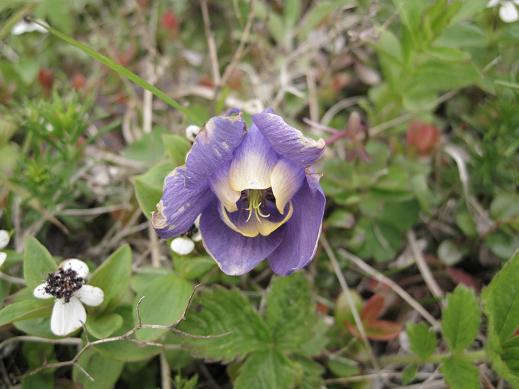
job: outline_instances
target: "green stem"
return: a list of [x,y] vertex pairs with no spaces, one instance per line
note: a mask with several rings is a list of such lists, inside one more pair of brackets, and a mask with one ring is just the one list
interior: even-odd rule
[[[435,363],[440,363],[453,355],[450,353],[436,353],[424,360],[413,354],[397,355],[393,355],[387,356],[380,358],[380,363],[383,367],[391,365],[405,365],[412,364]],[[486,354],[485,350],[477,350],[473,351],[468,351],[460,355],[464,358],[473,362],[480,362],[486,360]]]
[[86,54],[108,67],[120,75],[128,79],[145,90],[147,90],[170,106],[185,114],[188,119],[193,123],[201,126],[203,123],[194,113],[170,97],[164,92],[137,75],[125,67],[119,64],[112,59],[98,52],[89,46],[77,40],[46,24],[44,24],[36,20],[32,21],[45,28],[52,34],[84,52]]

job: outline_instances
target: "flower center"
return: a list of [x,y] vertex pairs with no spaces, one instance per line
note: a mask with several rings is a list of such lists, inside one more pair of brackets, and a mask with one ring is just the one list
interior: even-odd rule
[[254,216],[258,222],[262,222],[261,218],[266,218],[270,217],[270,213],[263,211],[262,208],[265,208],[267,201],[273,201],[274,198],[271,187],[267,189],[250,189],[242,191],[241,198],[245,199],[248,203],[248,207],[245,209],[248,211],[247,222],[248,222],[254,214]]
[[83,285],[85,281],[82,277],[79,277],[75,270],[69,269],[65,270],[61,268],[53,273],[49,273],[48,277],[46,281],[45,292],[46,292],[59,299],[64,298],[65,303],[68,303],[74,292],[80,289]]

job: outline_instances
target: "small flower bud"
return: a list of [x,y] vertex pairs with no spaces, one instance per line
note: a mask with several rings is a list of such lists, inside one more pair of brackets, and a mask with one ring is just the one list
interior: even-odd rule
[[195,125],[189,125],[185,130],[185,134],[189,141],[193,142],[200,131],[200,127]]
[[172,251],[180,255],[186,255],[190,254],[193,250],[195,245],[193,241],[186,237],[181,237],[183,236],[173,239],[170,246]]
[[0,249],[2,249],[4,248],[9,244],[10,238],[8,231],[4,230],[0,230]]

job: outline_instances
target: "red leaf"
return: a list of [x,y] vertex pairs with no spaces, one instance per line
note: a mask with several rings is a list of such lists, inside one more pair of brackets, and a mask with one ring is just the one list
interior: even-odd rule
[[402,330],[402,327],[399,323],[390,321],[382,320],[375,320],[365,324],[365,328],[367,337],[372,340],[391,340],[397,338]]
[[462,270],[454,267],[448,267],[447,272],[448,276],[457,284],[462,284],[468,287],[473,289],[478,292],[482,289],[479,281],[469,274]]
[[383,296],[379,294],[375,294],[366,302],[363,308],[361,313],[361,317],[363,321],[370,321],[378,319],[381,315],[384,308],[385,300]]
[[436,148],[439,141],[440,131],[436,127],[429,123],[417,121],[412,121],[409,126],[406,134],[407,144],[419,154],[422,155],[427,155],[432,153]]
[[[368,339],[373,340],[384,341],[391,340],[397,338],[402,330],[402,327],[399,323],[390,321],[382,320],[376,320],[368,322],[362,322]],[[361,339],[360,333],[358,329],[355,324],[345,321],[344,324],[348,331],[356,338]]]

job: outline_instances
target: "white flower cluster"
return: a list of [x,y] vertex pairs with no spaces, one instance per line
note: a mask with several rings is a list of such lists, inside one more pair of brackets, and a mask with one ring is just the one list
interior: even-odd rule
[[75,331],[83,326],[87,318],[87,314],[83,304],[94,307],[102,304],[104,297],[104,293],[100,288],[84,284],[89,273],[88,265],[79,259],[67,259],[60,264],[59,269],[55,272],[50,274],[46,281],[35,288],[33,294],[36,298],[43,299],[55,298],[54,304],[51,317],[51,331],[58,336],[65,336]]
[[499,15],[502,21],[508,23],[516,22],[519,18],[519,13],[517,7],[519,4],[519,0],[489,0],[486,7],[493,8],[499,6]]

